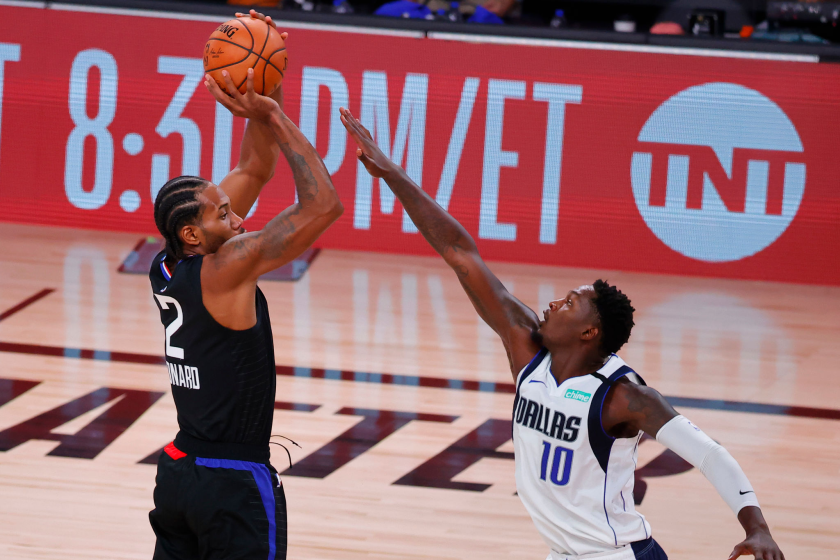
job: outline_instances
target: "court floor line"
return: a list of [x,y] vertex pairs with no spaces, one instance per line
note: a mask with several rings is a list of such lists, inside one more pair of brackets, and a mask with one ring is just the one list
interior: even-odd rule
[[[423,376],[376,373],[276,365],[277,375],[283,376],[418,387],[514,394],[516,389],[513,383],[475,381]],[[840,410],[820,408],[725,400],[672,396],[665,396],[672,406],[749,413],[767,414],[833,420],[840,420]],[[0,352],[82,359],[89,359],[125,363],[162,365],[166,362],[162,356],[143,354],[5,342],[0,341]]]
[[55,291],[55,289],[50,288],[46,288],[5,311],[0,314],[0,321],[1,321],[20,311]]

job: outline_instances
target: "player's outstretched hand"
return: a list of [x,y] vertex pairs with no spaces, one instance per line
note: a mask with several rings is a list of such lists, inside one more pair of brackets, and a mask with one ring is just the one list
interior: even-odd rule
[[784,555],[768,532],[754,532],[738,545],[737,544],[727,560],[733,560],[741,556],[752,555],[758,560],[785,560]]
[[228,94],[224,92],[209,74],[205,74],[205,85],[213,96],[234,115],[266,123],[275,111],[281,111],[280,106],[275,99],[257,94],[253,89],[254,73],[253,69],[248,69],[246,84],[246,91],[244,95],[236,88],[229,74],[226,70],[222,72]]
[[369,173],[374,177],[380,178],[395,170],[396,166],[379,148],[372,138],[370,133],[352,114],[347,108],[340,108],[341,120],[347,130],[358,146],[356,153],[357,157],[363,164]]

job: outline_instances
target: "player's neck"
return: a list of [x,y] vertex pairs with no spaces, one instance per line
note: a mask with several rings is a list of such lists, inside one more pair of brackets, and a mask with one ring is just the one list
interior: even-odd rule
[[596,355],[593,355],[585,349],[575,349],[562,348],[550,350],[551,358],[551,372],[558,384],[570,378],[591,374],[601,368],[604,364],[604,359]]

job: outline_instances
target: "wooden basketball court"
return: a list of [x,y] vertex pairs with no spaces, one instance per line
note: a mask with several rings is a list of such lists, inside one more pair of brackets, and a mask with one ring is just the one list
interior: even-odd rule
[[[289,505],[289,558],[330,559],[490,558],[543,559],[548,552],[515,493],[510,424],[512,381],[501,344],[473,311],[454,276],[439,258],[324,251],[300,282],[262,282],[271,311],[279,373],[274,431],[298,442],[302,449],[289,445],[295,468],[282,474]],[[162,364],[163,334],[146,276],[116,273],[138,239],[136,235],[0,224],[0,559],[150,559],[155,540],[146,516],[152,505],[156,454],[178,431],[167,372]],[[840,381],[840,288],[820,287],[490,263],[516,297],[538,310],[571,288],[606,276],[628,293],[638,311],[633,336],[621,356],[687,416],[732,452],[752,481],[774,535],[789,560],[828,558],[840,550]],[[640,447],[636,500],[671,559],[725,559],[743,534],[734,516],[705,479],[651,440]],[[275,447],[271,461],[281,472],[289,466],[285,450]]]

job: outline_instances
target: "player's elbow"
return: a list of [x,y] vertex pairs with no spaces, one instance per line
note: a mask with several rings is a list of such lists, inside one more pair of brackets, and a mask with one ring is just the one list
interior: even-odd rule
[[322,218],[329,220],[331,223],[337,220],[344,213],[344,207],[338,196],[333,196],[332,198],[324,202],[319,208],[319,213]]
[[335,196],[330,207],[328,211],[328,215],[331,219],[336,220],[343,215],[344,211],[344,206],[340,199],[336,196]]

